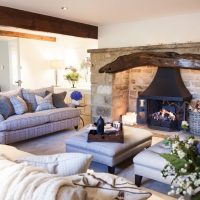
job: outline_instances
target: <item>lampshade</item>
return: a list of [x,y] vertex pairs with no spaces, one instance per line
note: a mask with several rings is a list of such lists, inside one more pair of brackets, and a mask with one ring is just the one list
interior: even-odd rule
[[64,61],[62,60],[51,60],[50,63],[50,68],[53,69],[57,70],[58,69],[64,68]]

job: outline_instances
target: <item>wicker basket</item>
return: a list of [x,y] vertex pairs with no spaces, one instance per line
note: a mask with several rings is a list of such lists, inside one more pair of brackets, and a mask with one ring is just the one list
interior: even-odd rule
[[200,113],[198,112],[194,112],[190,111],[189,114],[189,119],[190,133],[193,134],[200,135]]

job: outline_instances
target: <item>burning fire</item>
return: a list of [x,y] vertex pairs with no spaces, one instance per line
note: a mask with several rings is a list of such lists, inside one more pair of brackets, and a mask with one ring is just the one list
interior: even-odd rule
[[168,111],[165,109],[161,109],[160,111],[152,114],[152,118],[156,120],[161,120],[159,119],[165,120],[170,119],[168,120],[174,121],[176,118],[175,114],[171,113],[173,112]]

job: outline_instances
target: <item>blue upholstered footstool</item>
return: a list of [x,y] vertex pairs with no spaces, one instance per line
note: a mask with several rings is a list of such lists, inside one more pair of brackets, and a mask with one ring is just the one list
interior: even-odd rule
[[87,141],[88,129],[86,128],[81,129],[80,131],[73,136],[67,139],[65,143],[66,145],[66,152],[77,152],[91,154],[93,155],[93,161],[103,164],[107,165],[108,167],[108,172],[110,173],[114,173],[115,167],[118,164],[135,155],[144,149],[149,147],[150,145],[151,147],[152,137],[152,133],[149,131],[138,128],[137,128],[125,126],[123,127],[124,135],[124,143],[119,143],[97,142],[92,142],[88,143]]

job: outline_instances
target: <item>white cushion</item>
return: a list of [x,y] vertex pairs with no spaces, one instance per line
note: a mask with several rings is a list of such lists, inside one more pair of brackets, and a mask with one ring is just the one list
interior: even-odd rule
[[35,97],[37,104],[36,112],[44,110],[47,110],[55,108],[53,105],[52,97],[52,93],[49,94],[45,97],[44,98],[40,96],[36,95],[35,96]]
[[25,152],[21,151],[14,147],[8,145],[4,145],[0,144],[0,155],[4,155],[9,159],[13,161],[14,161],[19,158],[28,156],[32,155],[32,154]]
[[19,162],[26,162],[31,165],[33,166],[40,167],[47,169],[49,173],[53,174],[57,174],[61,176],[68,176],[86,172],[92,160],[92,156],[88,154],[74,153],[61,153],[63,154],[49,155],[38,156],[34,155],[31,156],[20,158],[16,161]]

